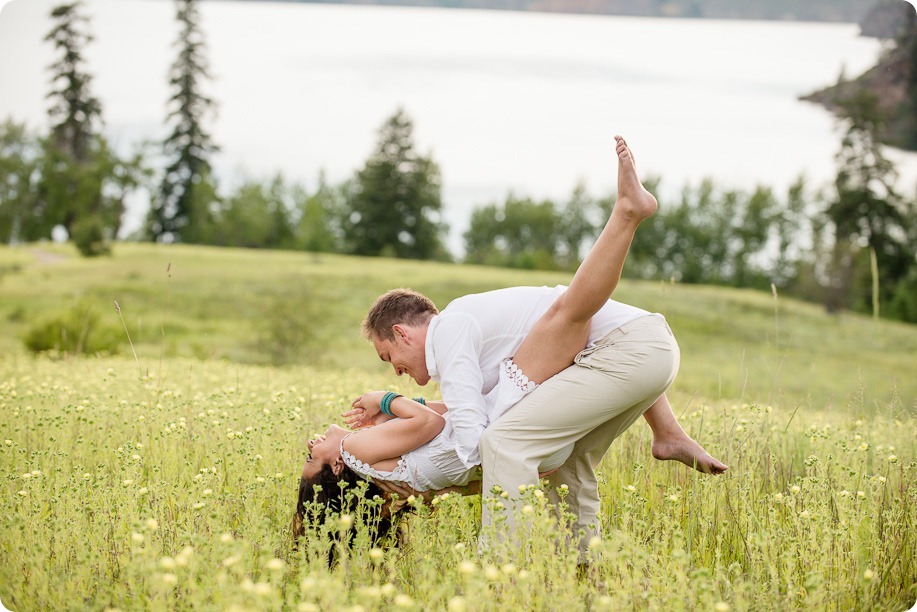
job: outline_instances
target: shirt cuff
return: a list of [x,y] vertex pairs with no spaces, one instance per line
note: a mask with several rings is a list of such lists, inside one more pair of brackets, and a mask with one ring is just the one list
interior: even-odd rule
[[459,459],[461,461],[465,468],[469,469],[481,465],[480,456],[477,447],[468,448],[460,444],[456,444],[456,452]]

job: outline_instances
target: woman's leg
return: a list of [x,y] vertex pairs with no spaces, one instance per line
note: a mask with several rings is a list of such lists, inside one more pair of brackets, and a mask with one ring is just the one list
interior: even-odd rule
[[[515,363],[529,379],[539,384],[571,365],[574,358],[586,345],[592,317],[604,304],[618,284],[626,256],[638,225],[656,211],[657,201],[639,182],[632,154],[623,138],[615,136],[618,160],[618,197],[606,226],[577,271],[568,289],[537,322],[513,357]],[[664,394],[643,414],[654,434],[653,456],[661,460],[677,460],[704,473],[721,474],[729,468],[714,458],[684,431],[675,417]]]
[[653,432],[652,455],[659,460],[677,460],[704,473],[717,475],[725,472],[729,467],[714,458],[697,442],[687,434],[678,422],[674,414],[665,394],[662,394],[643,415]]
[[574,358],[586,345],[592,316],[606,303],[620,280],[625,259],[638,225],[656,211],[657,201],[643,186],[638,179],[632,154],[623,138],[615,136],[618,161],[618,195],[609,220],[585,259],[580,265],[568,289],[537,322],[513,357],[514,361],[530,380],[540,383],[572,364]]

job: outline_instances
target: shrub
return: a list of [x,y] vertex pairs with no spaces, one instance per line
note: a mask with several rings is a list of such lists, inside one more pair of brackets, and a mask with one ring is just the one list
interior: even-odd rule
[[25,346],[34,353],[53,351],[64,354],[113,354],[117,352],[122,339],[121,333],[117,327],[107,325],[100,321],[99,314],[91,304],[81,300],[69,309],[46,317],[38,321],[29,328],[24,338]]
[[891,301],[888,315],[894,318],[911,323],[917,323],[917,267],[908,276],[900,281],[897,286]]
[[327,299],[317,293],[312,287],[303,284],[302,279],[295,279],[281,283],[278,292],[270,295],[268,303],[261,316],[256,323],[256,334],[255,347],[271,364],[278,365],[296,363],[304,363],[319,357],[324,350],[326,341],[322,326],[331,314],[326,305]]
[[107,229],[103,220],[97,215],[92,215],[81,218],[75,221],[72,227],[72,237],[76,246],[81,254],[86,257],[91,257],[110,254],[110,244],[106,237]]

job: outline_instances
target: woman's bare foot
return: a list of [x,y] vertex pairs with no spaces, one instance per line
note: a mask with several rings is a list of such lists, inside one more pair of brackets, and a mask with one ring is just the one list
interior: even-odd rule
[[684,436],[676,438],[674,437],[662,440],[654,439],[652,446],[652,455],[659,460],[676,460],[703,473],[715,475],[723,474],[728,470],[728,466],[714,458],[697,442],[685,434]]
[[637,175],[636,168],[632,153],[624,139],[615,135],[616,151],[618,158],[618,185],[617,200],[614,207],[614,211],[627,216],[628,220],[638,223],[651,216],[656,212],[658,206],[656,198],[644,188]]

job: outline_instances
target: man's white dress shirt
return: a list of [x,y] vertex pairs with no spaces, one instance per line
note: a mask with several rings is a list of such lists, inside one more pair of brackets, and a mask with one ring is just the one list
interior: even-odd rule
[[[567,288],[560,285],[555,287],[517,287],[464,296],[453,301],[438,315],[431,319],[427,332],[425,348],[426,364],[431,378],[440,385],[443,400],[449,411],[455,434],[457,455],[467,468],[480,463],[478,448],[482,433],[489,422],[488,406],[485,397],[497,384],[500,364],[504,359],[512,357],[536,322],[549,307]],[[592,344],[613,330],[641,316],[648,315],[648,311],[610,300],[593,318],[588,343]]]

